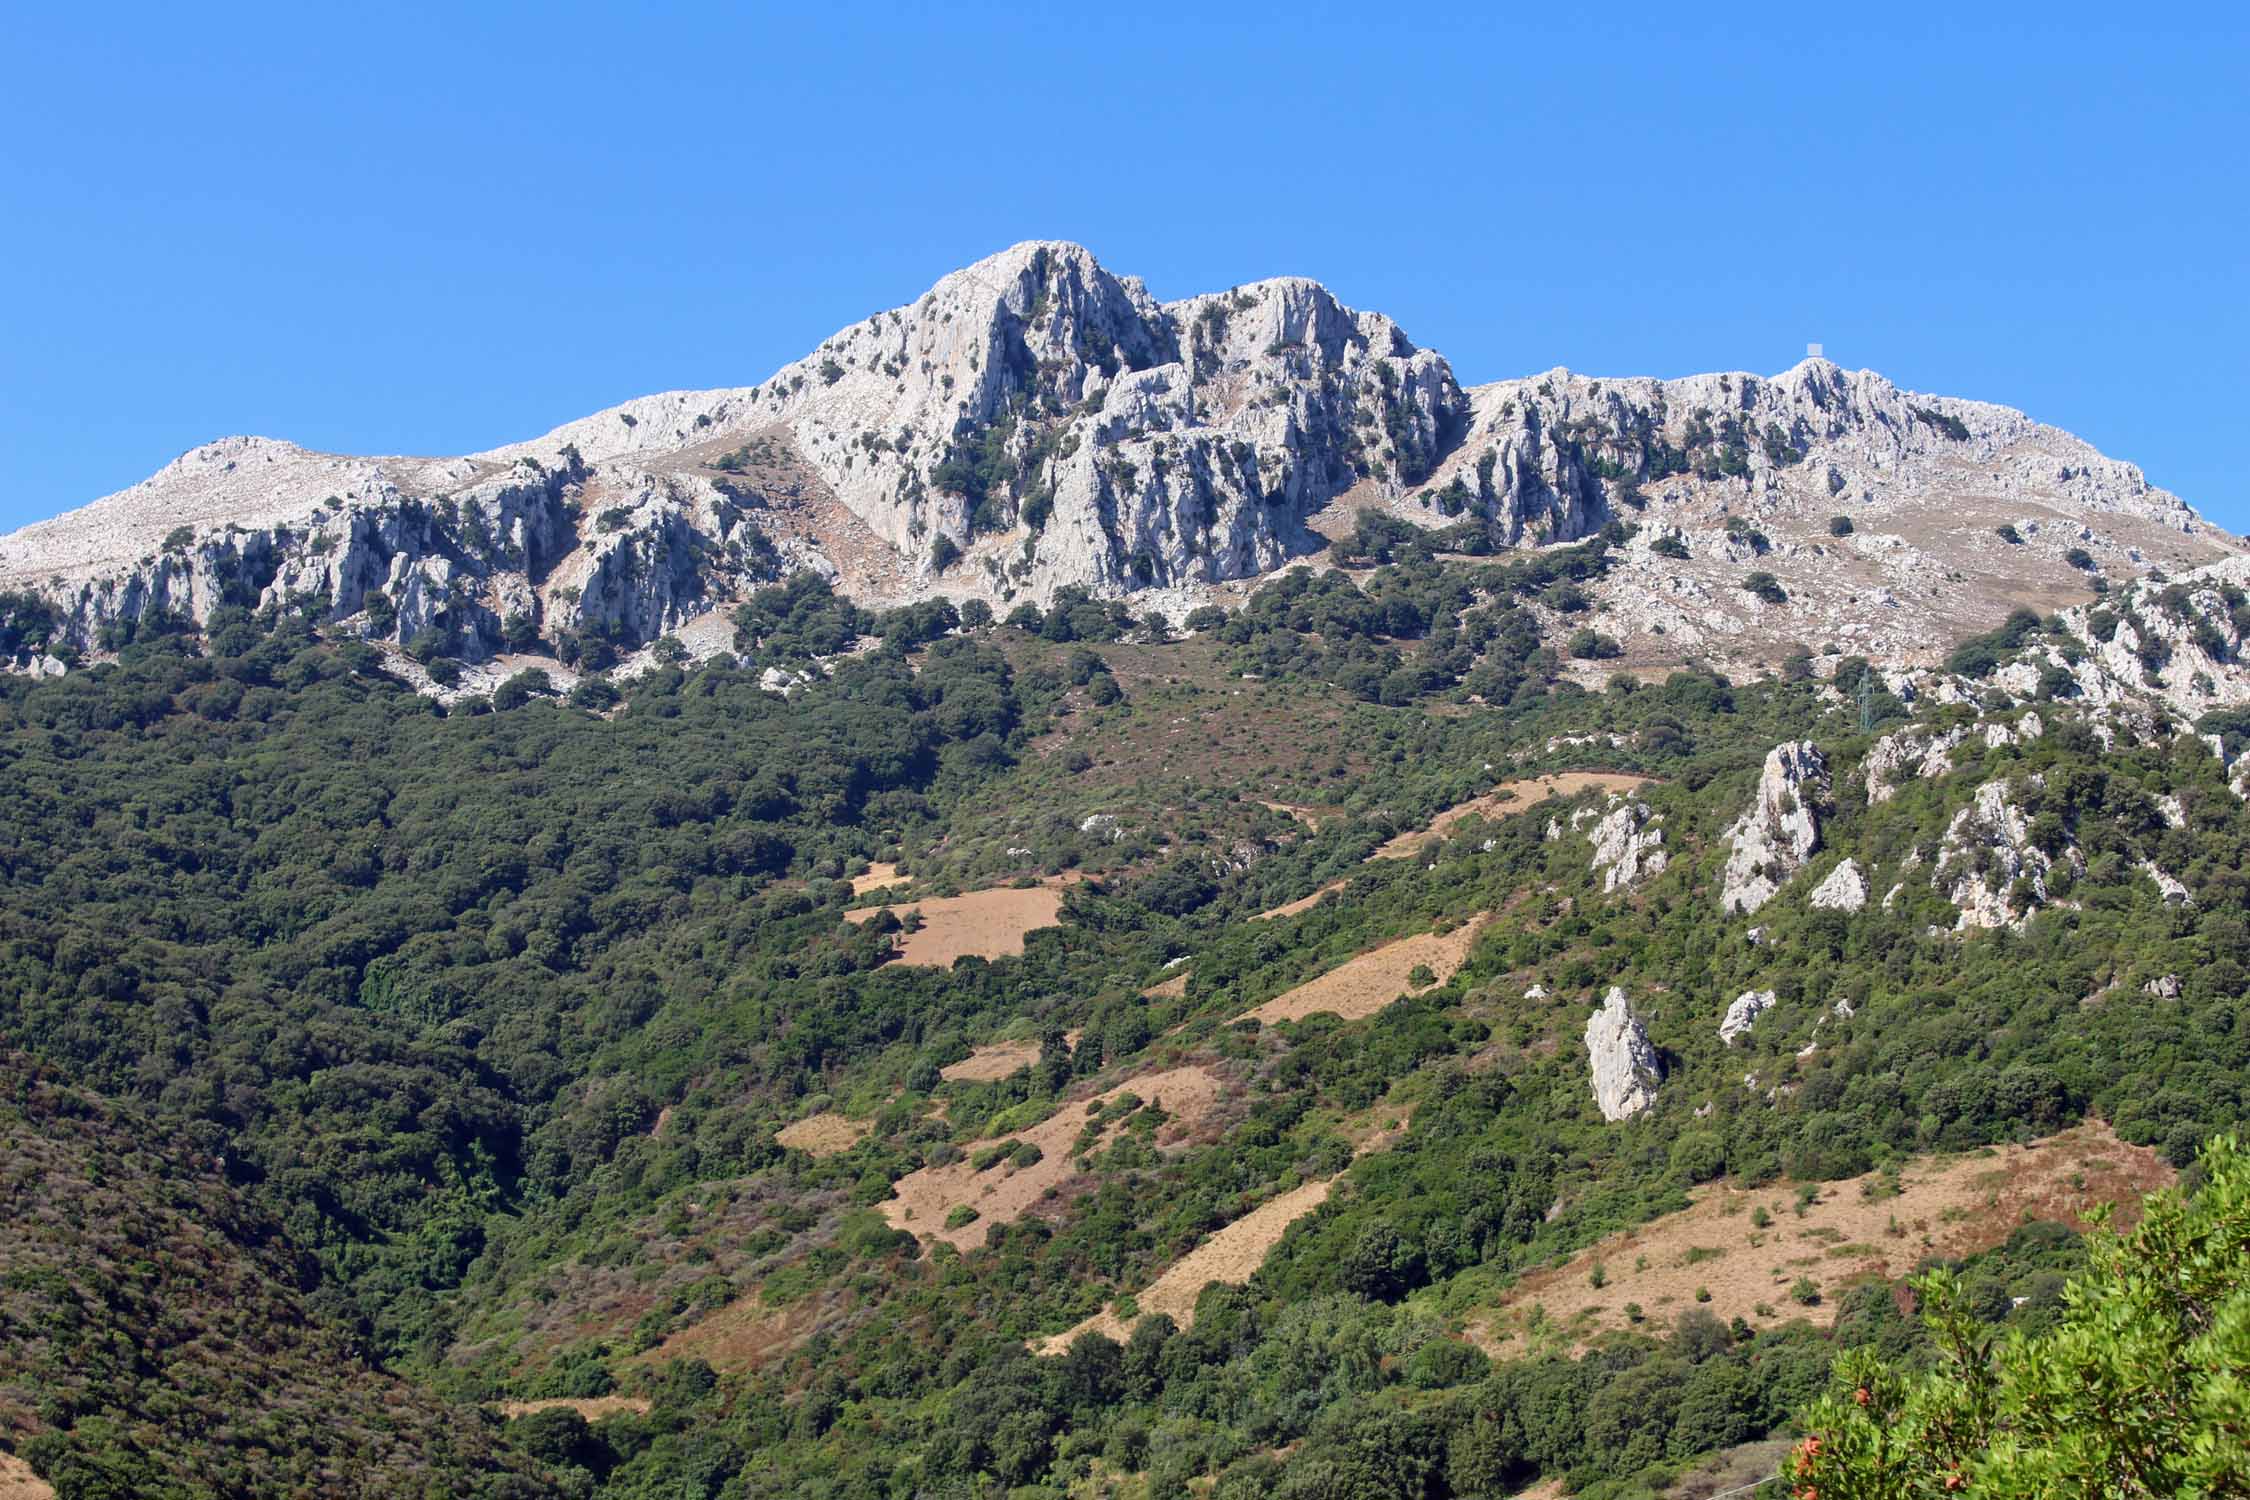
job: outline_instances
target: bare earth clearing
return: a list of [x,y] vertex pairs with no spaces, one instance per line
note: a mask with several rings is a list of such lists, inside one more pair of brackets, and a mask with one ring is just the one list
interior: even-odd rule
[[[1328,1199],[1333,1179],[1319,1179],[1283,1193],[1222,1228],[1168,1268],[1136,1298],[1141,1315],[1169,1314],[1183,1330],[1193,1324],[1196,1301],[1205,1287],[1215,1281],[1238,1285],[1248,1282],[1292,1222],[1318,1208]],[[1079,1335],[1093,1330],[1121,1343],[1129,1337],[1132,1326],[1116,1314],[1113,1304],[1064,1332],[1034,1343],[1034,1352],[1044,1355],[1062,1354]]]
[[1488,917],[1478,916],[1444,934],[1424,933],[1406,937],[1351,959],[1324,974],[1265,1002],[1236,1019],[1254,1019],[1269,1025],[1282,1020],[1296,1021],[1326,1010],[1349,1022],[1377,1013],[1409,990],[1408,977],[1417,966],[1427,965],[1434,977],[1433,984],[1442,984],[1458,970]]
[[56,1491],[33,1472],[25,1461],[10,1453],[0,1450],[0,1500],[55,1500]]
[[1340,879],[1323,886],[1309,895],[1256,914],[1251,920],[1275,919],[1297,914],[1310,909],[1328,894],[1345,888],[1349,883],[1349,879]]
[[[880,1206],[889,1225],[965,1250],[983,1243],[989,1224],[1013,1222],[1079,1171],[1070,1151],[1097,1108],[1128,1092],[1149,1104],[1160,1104],[1169,1119],[1155,1135],[1158,1146],[1180,1143],[1193,1132],[1219,1099],[1220,1081],[1205,1067],[1189,1066],[1130,1079],[1091,1099],[1066,1101],[1051,1117],[1027,1129],[966,1146],[964,1158],[946,1165],[920,1168],[897,1181],[895,1197]],[[1005,1159],[978,1173],[973,1164],[978,1153],[1005,1140],[1037,1146],[1041,1160],[1020,1168]],[[963,1204],[976,1209],[978,1217],[954,1228],[945,1228],[949,1216]]]
[[[1225,1226],[1165,1270],[1136,1297],[1140,1315],[1129,1323],[1118,1316],[1113,1303],[1063,1333],[1031,1343],[1035,1354],[1062,1354],[1080,1334],[1093,1330],[1122,1343],[1140,1318],[1158,1313],[1169,1314],[1183,1331],[1194,1323],[1196,1302],[1204,1288],[1213,1283],[1244,1284],[1253,1276],[1292,1223],[1318,1209],[1329,1197],[1335,1177],[1305,1183],[1272,1199]],[[1388,1125],[1372,1128],[1356,1140],[1354,1157],[1390,1149],[1406,1133],[1409,1111],[1391,1112],[1379,1106],[1374,1113],[1388,1118]]]
[[1424,829],[1394,837],[1378,848],[1370,859],[1404,859],[1416,856],[1427,839],[1444,837],[1454,826],[1474,814],[1490,821],[1526,812],[1548,797],[1568,798],[1589,790],[1626,792],[1648,783],[1653,778],[1623,773],[1593,772],[1565,772],[1498,784],[1492,791],[1439,813]]
[[556,1398],[496,1403],[502,1414],[511,1419],[550,1409],[570,1409],[591,1422],[619,1412],[629,1412],[646,1415],[652,1404],[645,1398],[618,1396],[605,1396],[596,1398]]
[[1056,884],[1025,888],[1001,888],[846,912],[847,919],[859,924],[873,919],[879,910],[892,910],[903,922],[909,913],[920,912],[924,924],[920,930],[901,935],[899,963],[949,967],[960,957],[973,955],[989,959],[1022,954],[1025,934],[1035,929],[1057,924],[1063,892]]
[[976,1048],[969,1057],[940,1069],[941,1080],[960,1082],[987,1082],[1000,1080],[1037,1061],[1040,1049],[1034,1041],[1011,1041],[985,1044]]
[[912,883],[914,876],[899,873],[893,863],[872,863],[866,873],[851,877],[851,887],[854,897],[864,895],[873,890]]
[[837,1154],[848,1149],[869,1133],[871,1126],[868,1122],[854,1121],[833,1112],[824,1111],[794,1122],[775,1133],[775,1140],[785,1148],[802,1150],[816,1158]]
[[1143,998],[1154,999],[1179,998],[1184,996],[1190,976],[1189,971],[1184,968],[1172,976],[1146,988],[1140,993]]
[[767,1306],[760,1291],[753,1290],[667,1338],[662,1344],[641,1356],[643,1363],[659,1367],[676,1358],[700,1358],[722,1372],[736,1372],[755,1369],[800,1345],[840,1309],[813,1295],[778,1306]]
[[[2131,1208],[2142,1194],[2175,1181],[2176,1175],[2155,1151],[2125,1144],[2097,1120],[2028,1146],[2006,1146],[1988,1154],[1917,1159],[1899,1174],[1900,1192],[1884,1198],[1880,1173],[1819,1186],[1820,1197],[1797,1216],[1797,1184],[1781,1182],[1750,1191],[1719,1184],[1700,1190],[1692,1207],[1608,1237],[1559,1268],[1529,1274],[1469,1336],[1491,1353],[1521,1353],[1533,1307],[1575,1346],[1626,1323],[1625,1303],[1637,1303],[1652,1322],[1667,1323],[1707,1288],[1706,1308],[1724,1322],[1738,1316],[1762,1325],[1797,1316],[1823,1327],[1833,1322],[1840,1293],[1859,1280],[1902,1276],[1928,1255],[1960,1257],[2001,1244],[2028,1216],[2084,1226],[2086,1212],[2101,1202]],[[1791,1300],[1790,1289],[1801,1276],[1817,1286],[1821,1301],[1805,1307]],[[1772,1220],[1762,1231],[1751,1217],[1759,1206]],[[1591,1284],[1595,1264],[1603,1266],[1604,1286]]]

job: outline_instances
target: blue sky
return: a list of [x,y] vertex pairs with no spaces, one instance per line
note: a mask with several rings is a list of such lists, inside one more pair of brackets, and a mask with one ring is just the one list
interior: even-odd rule
[[202,440],[249,431],[348,452],[454,452],[495,445],[653,389],[754,383],[840,326],[912,297],[945,271],[1025,237],[1073,238],[1166,298],[1280,273],[1311,275],[1448,355],[1465,383],[1564,365],[1602,375],[1786,368],[1809,341],[1916,388],[2003,402],[2079,432],[2238,531],[2250,528],[2243,408],[2250,343],[2250,26],[2240,7],[1944,8],[1546,6],[1029,7],[190,7],[11,7],[0,79],[0,530],[128,484]]

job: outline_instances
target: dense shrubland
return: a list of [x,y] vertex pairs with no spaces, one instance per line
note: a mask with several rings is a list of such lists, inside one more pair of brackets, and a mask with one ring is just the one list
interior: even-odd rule
[[[1686,1314],[1494,1366],[1460,1331],[1526,1271],[1679,1204],[1700,1180],[1833,1180],[1937,1151],[2040,1136],[2093,1112],[2178,1163],[2250,1112],[2244,813],[2202,744],[2161,734],[2103,749],[2062,710],[2041,739],[1956,751],[1954,770],[1867,805],[1858,678],[1735,684],[1702,672],[1590,694],[1562,681],[1541,620],[1566,620],[1609,540],[1504,564],[1462,559],[1370,523],[1353,544],[1372,572],[1289,575],[1190,641],[1081,595],[995,621],[931,607],[874,617],[804,581],[760,593],[737,614],[737,655],[616,683],[614,706],[532,692],[444,714],[296,618],[225,612],[204,636],[152,627],[108,665],[55,680],[0,679],[0,1031],[71,1083],[127,1103],[301,1249],[305,1315],[451,1396],[646,1394],[647,1416],[527,1418],[513,1437],[566,1490],[624,1495],[1054,1494],[1098,1474],[1167,1497],[1210,1475],[1220,1495],[1482,1496],[1545,1474],[1621,1495],[1658,1482],[1690,1456],[1787,1426],[1844,1344],[1916,1369],[1932,1347],[1880,1285],[1847,1292],[1833,1337],[1778,1314],[1752,1328]],[[875,1212],[900,1176],[1157,1064],[1204,1063],[1229,1087],[1192,1149],[1162,1153],[1133,1130],[1086,1160],[1071,1190],[962,1255],[892,1232]],[[1508,775],[1592,764],[1647,773],[1672,865],[1638,891],[1605,897],[1565,817],[1468,818],[1406,860],[1362,863],[1374,846]],[[912,970],[889,962],[892,923],[846,924],[849,874],[876,858],[950,885],[1090,868],[1021,957]],[[1123,1347],[1091,1336],[1052,1360],[1024,1350],[1147,1283],[1202,1236],[1299,1183],[1342,1174],[1328,1204],[1285,1236],[1249,1287],[1207,1290],[1191,1330],[1147,1321]],[[1961,936],[1926,871],[1951,818],[1997,777],[2020,787],[2037,837],[2085,858],[2012,928]],[[1770,745],[1812,734],[1836,770],[1821,853],[1752,924],[1718,916],[1714,873]],[[1241,1012],[1385,938],[1497,911],[1460,973],[1358,1023],[1234,1024]],[[1185,779],[1169,760],[1135,771],[1123,753],[1193,712],[1242,713],[1280,693],[1334,741]],[[1577,1033],[1612,982],[1645,1014],[1667,1074],[1656,1110],[1619,1127],[1594,1112]],[[2050,1327],[2077,1237],[2034,1225],[1964,1269],[1979,1314],[2005,1327]],[[749,1295],[809,1321],[747,1367],[659,1346]],[[1897,901],[1846,915],[1804,905],[1834,851],[1903,881]],[[937,1071],[1000,1035],[1042,1042],[1038,1063],[991,1083],[941,1083]],[[777,1144],[779,1126],[822,1107],[868,1122],[865,1139],[822,1159]],[[1781,1002],[1732,1050],[1714,1030],[1731,997],[1757,987]],[[1281,921],[1247,918],[1343,878],[1343,896]],[[761,670],[824,662],[786,697],[759,688]],[[1138,808],[1119,838],[1084,830],[1085,813]],[[1279,795],[1324,809],[1312,828],[1258,804]],[[1354,1158],[1355,1138],[1407,1120],[1392,1149]],[[2192,904],[2161,900],[2141,860],[2182,881]],[[1877,732],[1913,712],[1885,692],[1868,705]],[[1184,956],[1184,994],[1142,993]],[[44,1438],[58,1464],[96,1439]]]

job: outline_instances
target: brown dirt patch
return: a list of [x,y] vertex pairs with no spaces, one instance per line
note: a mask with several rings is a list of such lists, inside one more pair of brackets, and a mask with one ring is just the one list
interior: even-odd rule
[[1254,1019],[1268,1025],[1285,1020],[1295,1021],[1326,1010],[1349,1022],[1375,1014],[1408,991],[1408,975],[1419,965],[1427,965],[1440,985],[1457,972],[1488,917],[1479,916],[1444,934],[1422,933],[1403,938],[1363,954],[1252,1009],[1236,1020]]
[[839,1114],[824,1111],[796,1121],[776,1132],[775,1140],[785,1148],[803,1150],[816,1159],[837,1154],[849,1149],[868,1134],[872,1127],[868,1122],[851,1120]]
[[[1249,1280],[1292,1222],[1320,1207],[1329,1196],[1333,1179],[1319,1179],[1275,1197],[1217,1231],[1159,1275],[1136,1299],[1142,1316],[1165,1312],[1184,1329],[1193,1324],[1196,1300],[1206,1286],[1217,1281],[1239,1286]],[[1032,1344],[1035,1354],[1062,1354],[1081,1333],[1095,1331],[1123,1343],[1132,1328],[1109,1306],[1068,1330]]]
[[[1860,1278],[1902,1276],[1927,1255],[1964,1256],[2000,1245],[2028,1217],[2085,1226],[2087,1210],[2100,1203],[2120,1204],[2119,1227],[2131,1223],[2140,1195],[2176,1181],[2174,1170],[2153,1150],[2124,1144],[2104,1122],[2092,1121],[2032,1145],[2000,1147],[1991,1155],[1918,1158],[1899,1174],[1902,1192],[1889,1198],[1862,1195],[1880,1183],[1880,1173],[1820,1186],[1820,1198],[1799,1217],[1794,1210],[1797,1185],[1784,1181],[1750,1191],[1723,1184],[1699,1190],[1691,1207],[1604,1239],[1563,1266],[1527,1276],[1486,1320],[1471,1323],[1470,1335],[1491,1353],[1523,1353],[1528,1313],[1533,1306],[1576,1347],[1605,1330],[1626,1326],[1623,1305],[1636,1302],[1660,1326],[1696,1303],[1697,1287],[1710,1291],[1706,1308],[1724,1322],[1738,1316],[1762,1324],[1797,1316],[1824,1327],[1833,1322],[1839,1293]],[[1800,1276],[1819,1287],[1821,1302],[1800,1307],[1788,1293]],[[1772,1218],[1763,1231],[1753,1224],[1752,1209],[1763,1206]],[[1590,1285],[1595,1262],[1604,1266],[1605,1285]]]
[[1550,797],[1568,798],[1589,790],[1629,791],[1650,782],[1653,778],[1623,773],[1599,772],[1566,772],[1501,783],[1489,792],[1439,813],[1424,829],[1391,838],[1371,854],[1369,859],[1402,859],[1416,856],[1427,838],[1444,836],[1457,824],[1474,814],[1489,821],[1524,813]]
[[[889,1225],[964,1250],[983,1243],[988,1225],[1014,1221],[1079,1172],[1069,1153],[1092,1112],[1089,1106],[1100,1106],[1126,1091],[1163,1108],[1169,1119],[1156,1133],[1159,1147],[1186,1141],[1218,1102],[1221,1081],[1207,1067],[1189,1065],[1129,1079],[1090,1099],[1072,1099],[1036,1126],[965,1146],[963,1159],[944,1166],[920,1168],[897,1181],[894,1197],[880,1206]],[[1037,1145],[1042,1159],[1022,1169],[1002,1161],[979,1173],[973,1166],[975,1155],[1004,1139]],[[979,1217],[953,1229],[945,1228],[949,1214],[964,1204],[976,1209]]]
[[[1142,1317],[1161,1312],[1170,1315],[1183,1330],[1193,1325],[1196,1301],[1205,1287],[1215,1282],[1246,1284],[1292,1223],[1318,1209],[1329,1197],[1334,1177],[1305,1183],[1270,1200],[1222,1228],[1160,1274],[1136,1299]],[[1390,1149],[1406,1133],[1412,1110],[1388,1110],[1378,1105],[1364,1125],[1344,1132],[1355,1141],[1354,1157]],[[1132,1326],[1119,1317],[1112,1304],[1061,1334],[1030,1343],[1035,1354],[1061,1354],[1083,1332],[1097,1331],[1120,1343],[1129,1337]]]
[[895,863],[871,863],[868,872],[851,877],[852,894],[856,897],[875,890],[912,883],[914,876],[897,872]]
[[1349,879],[1341,879],[1331,882],[1306,896],[1256,914],[1250,920],[1265,920],[1291,916],[1310,909],[1323,898],[1331,893],[1345,888],[1349,883]]
[[1143,998],[1154,999],[1180,998],[1184,996],[1190,977],[1189,971],[1183,968],[1172,976],[1146,988],[1140,993]]
[[1323,819],[1334,815],[1331,811],[1315,807],[1260,799],[1258,805],[1291,818],[1309,829],[1317,832]]
[[55,1500],[56,1491],[32,1471],[27,1462],[10,1453],[0,1450],[0,1500]]
[[968,1058],[948,1065],[940,1070],[941,1080],[965,1082],[988,1082],[1003,1079],[1037,1061],[1040,1049],[1035,1041],[1012,1041],[986,1044],[976,1048]]
[[872,919],[879,910],[890,909],[903,921],[910,912],[920,912],[924,924],[919,931],[900,935],[898,963],[949,967],[960,957],[974,955],[989,959],[1022,954],[1025,935],[1036,928],[1057,925],[1063,894],[1059,885],[1041,885],[1028,888],[999,888],[950,897],[928,898],[887,908],[866,908],[845,913],[847,919],[859,924]]
[[551,1409],[571,1409],[590,1422],[620,1412],[628,1412],[644,1415],[650,1411],[651,1404],[647,1399],[614,1395],[595,1398],[555,1398],[497,1403],[498,1410],[506,1417],[511,1419]]

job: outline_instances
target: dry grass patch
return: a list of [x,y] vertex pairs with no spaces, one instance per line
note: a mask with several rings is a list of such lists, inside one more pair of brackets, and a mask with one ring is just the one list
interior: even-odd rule
[[27,1462],[11,1453],[0,1451],[0,1500],[55,1500],[56,1491],[32,1471]]
[[643,1398],[611,1395],[595,1398],[553,1398],[495,1403],[504,1417],[512,1419],[551,1409],[570,1409],[591,1423],[621,1411],[644,1415],[651,1411],[651,1403]]
[[851,877],[850,882],[853,896],[859,896],[875,890],[911,883],[914,877],[897,871],[895,863],[871,863],[868,872]]
[[1250,1010],[1236,1020],[1255,1019],[1264,1024],[1301,1020],[1319,1012],[1332,1012],[1348,1022],[1375,1014],[1409,990],[1408,977],[1417,967],[1428,966],[1435,984],[1442,984],[1458,970],[1488,918],[1481,915],[1443,934],[1423,933],[1403,938],[1361,955]]
[[[1127,1092],[1163,1110],[1168,1118],[1155,1135],[1159,1148],[1184,1142],[1212,1111],[1220,1095],[1220,1080],[1206,1066],[1189,1066],[1131,1078],[1090,1099],[1067,1101],[1045,1120],[1027,1129],[970,1144],[959,1161],[917,1169],[895,1183],[895,1196],[880,1206],[889,1225],[964,1250],[983,1243],[988,1225],[1016,1220],[1079,1173],[1070,1151],[1096,1110]],[[1020,1167],[1005,1158],[976,1171],[977,1156],[1005,1141],[1037,1147],[1039,1160]],[[956,1210],[974,1209],[975,1218],[956,1222]]]
[[958,1082],[989,1082],[1003,1079],[1038,1060],[1040,1049],[1035,1041],[1008,1041],[986,1044],[975,1048],[969,1057],[940,1069],[940,1079]]
[[767,1306],[760,1291],[751,1291],[690,1326],[673,1332],[660,1345],[639,1357],[642,1363],[659,1367],[676,1358],[699,1358],[724,1373],[753,1370],[795,1349],[844,1308],[826,1296],[808,1296],[780,1306]]
[[1654,778],[1624,773],[1596,772],[1567,772],[1501,783],[1490,792],[1439,813],[1424,829],[1391,838],[1371,854],[1369,859],[1403,859],[1415,857],[1427,839],[1444,836],[1455,826],[1473,814],[1490,821],[1523,813],[1550,797],[1568,798],[1589,790],[1616,792],[1630,791],[1650,782]]
[[[1330,1195],[1333,1178],[1309,1182],[1271,1199],[1217,1231],[1160,1275],[1136,1297],[1140,1316],[1168,1313],[1183,1330],[1193,1324],[1196,1301],[1205,1287],[1218,1281],[1236,1286],[1247,1282],[1292,1223],[1320,1207]],[[1095,1331],[1121,1343],[1130,1336],[1132,1324],[1119,1317],[1112,1304],[1064,1332],[1032,1343],[1035,1354],[1061,1354],[1081,1334]]]
[[1190,976],[1189,970],[1183,968],[1172,976],[1146,988],[1140,992],[1142,999],[1174,999],[1184,997]]
[[1250,920],[1265,920],[1291,916],[1310,909],[1330,893],[1344,889],[1349,883],[1349,879],[1340,879],[1331,882],[1306,896],[1256,914]]
[[802,1150],[816,1158],[837,1154],[849,1149],[868,1134],[872,1128],[870,1122],[854,1121],[833,1112],[824,1111],[796,1121],[776,1132],[775,1140],[785,1148]]
[[[1521,1354],[1532,1339],[1529,1314],[1535,1306],[1576,1345],[1627,1323],[1624,1305],[1636,1302],[1652,1324],[1665,1324],[1687,1307],[1701,1305],[1724,1322],[1738,1316],[1762,1325],[1798,1315],[1821,1327],[1833,1323],[1839,1293],[1858,1280],[1901,1276],[1927,1256],[1964,1257],[2002,1244],[2025,1219],[2049,1219],[2082,1227],[2095,1204],[2118,1204],[2120,1225],[2130,1222],[2142,1194],[2172,1183],[2177,1175],[2154,1150],[2124,1144],[2104,1122],[2092,1121],[2032,1145],[1999,1147],[1993,1155],[1918,1158],[1898,1174],[1895,1196],[1880,1173],[1816,1186],[1820,1197],[1797,1213],[1798,1184],[1782,1182],[1747,1190],[1720,1183],[1699,1190],[1689,1208],[1606,1238],[1560,1267],[1529,1274],[1471,1334],[1490,1353]],[[1815,1282],[1821,1300],[1808,1306],[1792,1301],[1791,1289],[1801,1276]],[[1603,1267],[1604,1285],[1592,1285],[1595,1265]],[[1771,1222],[1760,1228],[1754,1215],[1761,1208]]]
[[892,910],[903,922],[910,913],[919,913],[924,921],[921,929],[900,936],[898,963],[949,968],[959,957],[972,955],[990,959],[1021,954],[1029,931],[1057,924],[1063,895],[1061,886],[1049,884],[1023,888],[995,888],[952,897],[928,898],[891,907],[862,908],[845,913],[846,919],[860,924],[873,919],[879,910]]

